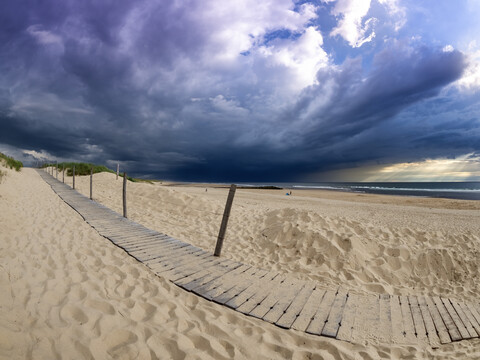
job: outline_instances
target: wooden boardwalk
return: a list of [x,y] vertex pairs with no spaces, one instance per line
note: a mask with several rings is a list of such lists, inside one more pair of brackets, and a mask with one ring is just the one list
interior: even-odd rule
[[333,289],[324,288],[320,283],[299,280],[278,272],[261,269],[224,258],[214,257],[211,253],[147,228],[126,218],[108,208],[89,199],[40,169],[40,175],[64,201],[80,214],[98,232],[159,275],[167,278],[180,287],[204,298],[229,307],[244,314],[255,317],[287,329],[291,328],[313,334],[356,343],[374,340],[382,343],[438,345],[466,339],[478,338],[480,334],[480,305],[478,301],[466,303],[447,298],[422,296],[361,295],[343,288]]

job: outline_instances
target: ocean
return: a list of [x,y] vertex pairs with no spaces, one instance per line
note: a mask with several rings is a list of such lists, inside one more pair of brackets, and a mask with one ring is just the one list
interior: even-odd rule
[[343,191],[348,192],[377,194],[410,196],[444,198],[470,200],[480,200],[480,182],[370,182],[320,182],[318,183],[241,183],[236,185],[251,187],[260,187],[273,186],[292,190],[299,189]]

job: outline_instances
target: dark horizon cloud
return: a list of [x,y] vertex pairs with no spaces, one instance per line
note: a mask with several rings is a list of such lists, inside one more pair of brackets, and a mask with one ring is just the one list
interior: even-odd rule
[[[480,153],[480,133],[478,92],[463,92],[455,85],[470,68],[471,55],[440,44],[422,42],[405,36],[396,40],[394,30],[380,42],[369,41],[364,33],[347,34],[340,24],[319,24],[321,11],[332,11],[332,5],[324,7],[281,0],[261,5],[249,0],[229,5],[214,1],[190,1],[182,5],[151,0],[106,2],[25,2],[6,1],[0,19],[0,146],[15,152],[31,163],[37,158],[99,162],[112,166],[118,161],[131,174],[177,180],[208,181],[294,181],[332,170],[374,163],[385,164]],[[349,55],[339,64],[323,49],[326,42]],[[398,21],[400,13],[386,7],[384,13]],[[385,29],[392,19],[376,19]]]

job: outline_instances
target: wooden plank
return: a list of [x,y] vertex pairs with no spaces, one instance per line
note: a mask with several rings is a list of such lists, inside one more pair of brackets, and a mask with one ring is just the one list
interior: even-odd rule
[[118,239],[116,239],[118,245],[124,248],[131,248],[141,246],[149,242],[153,239],[160,238],[165,238],[161,236],[160,237],[158,233],[153,232],[151,233],[143,233],[131,236],[128,241],[118,241]]
[[154,254],[172,250],[176,248],[181,248],[182,246],[168,242],[161,239],[157,239],[150,242],[147,247],[143,247],[129,248],[121,247],[126,251],[131,254],[133,254],[150,259],[154,257]]
[[[285,281],[280,287],[282,288],[281,292],[279,291],[280,296],[274,296],[277,298],[274,304],[268,310],[263,316],[263,320],[267,321],[273,324],[280,319],[281,316],[286,312],[288,307],[291,305],[295,298],[305,285],[306,283],[297,279],[292,279],[289,281]],[[276,289],[273,291],[277,292]]]
[[474,338],[478,337],[478,334],[475,328],[476,321],[469,311],[466,309],[457,301],[450,299],[450,301],[466,328],[472,338]]
[[322,331],[329,314],[332,306],[335,299],[336,291],[327,290],[325,295],[322,300],[312,320],[306,330],[307,333],[313,334],[320,335]]
[[[242,313],[261,319],[278,300],[280,289],[285,291],[284,283],[288,277],[280,274],[273,279],[273,280],[266,284],[262,282],[256,285],[257,288],[250,289],[250,294],[244,291],[242,298],[236,300],[246,300],[236,310]],[[253,295],[249,296],[253,291]]]
[[337,293],[328,317],[326,321],[325,325],[320,335],[336,338],[341,322],[343,315],[344,308],[347,300],[347,291],[342,289],[338,289]]
[[352,333],[357,309],[358,301],[358,295],[353,293],[349,293],[345,306],[344,312],[336,338],[344,341],[351,342],[352,338]]
[[135,232],[144,230],[146,229],[138,224],[123,221],[119,221],[115,223],[113,223],[109,226],[103,226],[101,230],[113,236],[117,236],[120,239],[128,237],[131,233],[135,233]]
[[186,252],[181,252],[179,251],[175,253],[166,253],[165,256],[160,259],[156,259],[153,262],[149,261],[143,261],[147,266],[154,270],[158,270],[160,271],[170,266],[174,266],[175,264],[180,262],[183,260],[187,260],[191,261],[193,256],[196,254],[200,255],[209,254],[201,250],[194,250]]
[[315,282],[307,282],[303,288],[300,291],[292,303],[285,312],[275,323],[278,326],[285,328],[290,328],[294,322],[300,314],[304,306],[315,289]]
[[180,243],[176,243],[167,241],[164,241],[160,239],[153,243],[149,243],[149,246],[145,248],[144,247],[128,248],[123,248],[129,252],[145,258],[145,260],[150,260],[154,258],[156,253],[162,253],[166,251],[188,247],[190,246],[184,242],[184,244]]
[[427,343],[428,341],[427,335],[427,331],[425,326],[423,317],[420,308],[417,297],[415,296],[408,296],[409,301],[415,329],[415,334],[418,340],[423,343]]
[[141,230],[131,230],[125,233],[121,233],[123,235],[113,234],[110,232],[102,232],[102,235],[106,236],[120,245],[128,245],[132,243],[137,243],[157,234],[153,233],[147,233]]
[[376,295],[365,295],[363,296],[358,296],[358,301],[356,314],[351,336],[352,342],[359,343],[374,341],[378,341],[378,329],[380,316],[379,307],[380,309],[379,297]]
[[160,264],[165,262],[167,260],[171,260],[180,256],[186,255],[203,251],[203,250],[194,247],[189,245],[185,246],[162,249],[158,249],[144,255],[138,255],[133,253],[131,254],[141,261],[150,265]]
[[466,315],[467,315],[470,322],[477,333],[479,336],[480,334],[480,314],[477,319],[477,317],[471,309],[467,303],[459,303],[459,304],[462,308],[465,314]]
[[398,295],[392,295],[390,298],[391,311],[392,327],[392,340],[394,344],[406,344],[405,334],[404,321],[403,323],[402,312],[400,303],[400,299]]
[[285,290],[280,298],[270,310],[262,319],[266,321],[272,323],[276,323],[279,319],[287,310],[301,290],[303,289],[306,284],[304,281],[299,281],[297,278],[294,283]]
[[235,279],[235,277],[247,271],[252,272],[255,270],[251,265],[243,264],[241,266],[217,278],[212,279],[209,281],[201,283],[199,286],[190,288],[192,289],[189,290],[208,299],[210,299],[207,295],[211,292],[215,292],[216,288],[223,284],[227,284]]
[[206,281],[211,278],[217,277],[240,266],[242,264],[228,259],[221,259],[221,261],[218,261],[218,267],[210,269],[204,269],[190,275],[181,277],[179,276],[171,279],[177,285],[189,291],[191,289],[186,287],[187,284],[192,284],[188,286],[197,287],[202,281]]
[[212,254],[210,254],[209,257],[203,258],[197,262],[193,262],[184,266],[176,267],[170,271],[164,272],[161,275],[170,279],[171,281],[174,278],[187,276],[203,270],[214,268],[218,266],[218,258],[214,258]]
[[[124,233],[120,235],[116,234],[115,236],[117,236],[117,240],[123,245],[133,245],[136,243],[149,237],[155,236],[165,236],[163,237],[167,236],[156,231],[145,229],[134,229],[126,233]],[[132,236],[137,236],[136,238]]]
[[[184,247],[191,246],[190,244],[174,240],[169,238],[163,237],[157,237],[157,242],[166,248]],[[149,243],[126,246],[121,246],[123,247],[129,251],[144,252],[151,252],[150,245],[154,245],[151,242]]]
[[147,237],[139,239],[130,243],[125,243],[119,244],[122,248],[130,250],[134,250],[147,249],[156,243],[163,243],[166,245],[173,244],[177,244],[180,242],[170,240],[169,238],[163,235],[152,235]]
[[465,326],[458,315],[448,299],[444,298],[441,298],[441,300],[451,318],[463,339],[467,339],[471,338],[470,334],[468,332]]
[[272,281],[275,277],[280,274],[276,271],[269,271],[264,274],[260,277],[256,279],[248,278],[243,279],[237,283],[235,287],[224,293],[212,299],[215,302],[223,304],[233,309],[235,309],[243,303],[242,299],[252,293],[252,289],[256,289],[259,282],[266,287],[268,282]]
[[223,283],[218,286],[214,289],[206,294],[206,296],[209,296],[211,300],[222,304],[228,302],[232,298],[236,296],[253,283],[257,281],[265,275],[268,271],[257,269],[252,267],[252,269],[239,274],[233,277],[229,282]]
[[161,238],[156,237],[152,237],[147,240],[141,242],[135,245],[130,245],[116,244],[123,249],[128,252],[135,252],[137,253],[146,252],[155,247],[160,245],[165,246],[169,245],[170,243]]
[[413,317],[410,306],[407,296],[400,296],[400,303],[402,314],[402,319],[404,326],[404,331],[405,339],[408,343],[413,344],[417,343],[417,339],[415,333],[415,329],[413,319]]
[[233,288],[238,280],[244,277],[251,277],[256,275],[257,269],[249,265],[246,264],[236,270],[228,273],[227,274],[197,288],[192,289],[193,292],[199,294],[207,299],[211,300],[215,297]]
[[191,253],[186,253],[182,256],[180,256],[173,258],[166,258],[163,262],[154,264],[148,264],[148,266],[158,274],[169,271],[173,269],[179,269],[184,266],[190,266],[195,263],[200,261],[207,257],[211,256],[211,254],[203,251],[199,251]]
[[478,330],[475,326],[475,330],[476,329],[478,334],[480,335],[480,314],[471,303],[467,302],[463,304],[464,307],[468,309],[468,311],[472,314],[473,318],[476,322],[478,324]]
[[450,316],[447,310],[443,304],[439,297],[433,297],[432,299],[447,329],[449,334],[452,341],[458,341],[462,339],[462,337],[455,324],[453,320]]
[[447,327],[444,322],[438,309],[431,297],[425,297],[424,299],[426,303],[436,329],[441,344],[444,344],[452,342],[449,331],[448,331]]
[[[417,299],[424,323],[426,329],[426,333],[430,344],[433,347],[438,347],[440,344],[440,339],[437,333],[434,322],[430,313],[426,302],[424,297],[420,296]],[[447,332],[446,337],[450,340]],[[445,331],[446,333],[446,328]]]
[[187,261],[181,263],[180,266],[173,264],[173,267],[169,270],[162,272],[162,276],[169,277],[167,278],[182,276],[186,276],[215,265],[215,260],[219,258],[214,258],[210,252],[205,255],[198,256],[198,259],[191,259],[190,261],[186,260]]
[[176,284],[189,291],[193,290],[192,289],[205,284],[214,279],[224,274],[229,271],[233,271],[234,270],[242,265],[241,263],[232,261],[224,258],[224,262],[221,263],[224,269],[216,271],[210,271],[204,270],[186,277],[174,280]]
[[390,295],[384,294],[378,296],[379,306],[378,329],[377,328],[378,334],[378,338],[379,342],[384,343],[392,343],[392,323],[391,306]]
[[291,327],[292,328],[301,331],[305,331],[309,325],[313,318],[327,290],[320,288],[316,287],[312,294],[308,299],[299,315],[294,322]]
[[170,247],[166,248],[158,247],[157,249],[153,250],[149,253],[143,253],[131,252],[129,253],[140,261],[144,263],[153,265],[155,264],[164,262],[166,259],[172,259],[179,256],[200,251],[199,249],[187,246],[183,247]]
[[129,245],[121,245],[124,249],[128,249],[128,251],[142,251],[146,252],[151,250],[152,245],[161,244],[166,247],[185,246],[189,245],[188,243],[184,243],[179,241],[173,240],[167,237],[156,236],[138,243],[136,243]]

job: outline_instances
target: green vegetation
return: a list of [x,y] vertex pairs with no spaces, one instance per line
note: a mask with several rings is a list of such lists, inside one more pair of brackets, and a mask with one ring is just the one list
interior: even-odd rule
[[19,170],[23,167],[23,163],[20,161],[16,160],[12,157],[10,157],[2,153],[0,153],[0,159],[2,159],[5,163],[5,165],[11,169],[15,168],[16,171],[21,171]]
[[[69,162],[58,163],[59,172],[65,167],[67,176],[73,176],[73,166],[75,166],[75,175],[81,176],[84,175],[90,175],[92,166],[93,166],[93,173],[107,172],[116,174],[116,171],[110,169],[103,165],[98,165],[89,163]],[[132,182],[142,182],[153,183],[153,181],[134,178],[127,176],[127,179]],[[55,163],[47,163],[42,166],[42,168],[49,167],[55,167],[57,164]],[[123,173],[120,173],[119,176],[123,177]]]

